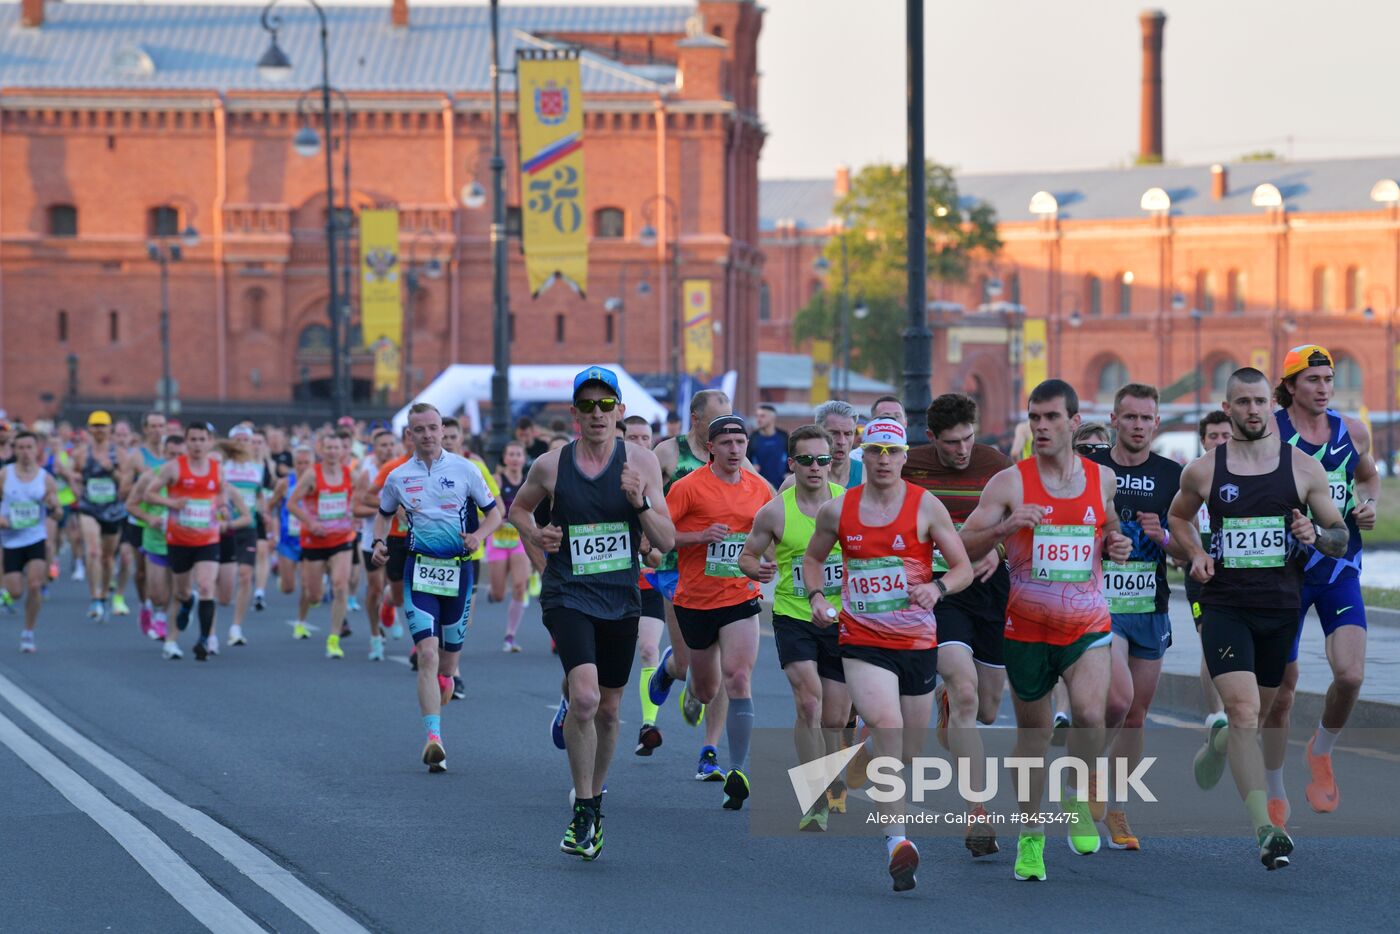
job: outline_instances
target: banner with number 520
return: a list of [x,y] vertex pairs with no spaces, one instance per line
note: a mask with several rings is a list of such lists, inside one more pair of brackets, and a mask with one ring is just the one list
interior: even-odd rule
[[522,233],[528,280],[532,295],[538,295],[557,274],[581,293],[586,292],[588,229],[585,219],[583,136],[584,123],[579,62],[576,51],[519,50],[517,64],[518,108],[522,195]]

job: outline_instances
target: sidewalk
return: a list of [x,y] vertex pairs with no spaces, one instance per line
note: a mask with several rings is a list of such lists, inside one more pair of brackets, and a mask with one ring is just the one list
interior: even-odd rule
[[[1400,615],[1390,611],[1368,611],[1368,634],[1365,678],[1357,707],[1348,724],[1359,727],[1400,727],[1400,625]],[[1202,710],[1199,683],[1201,646],[1184,596],[1174,592],[1170,606],[1173,628],[1173,644],[1164,657],[1163,674],[1156,702],[1190,711]],[[1315,723],[1320,715],[1323,698],[1332,680],[1321,628],[1315,613],[1310,613],[1305,623],[1299,651],[1300,675],[1292,720],[1294,724]]]

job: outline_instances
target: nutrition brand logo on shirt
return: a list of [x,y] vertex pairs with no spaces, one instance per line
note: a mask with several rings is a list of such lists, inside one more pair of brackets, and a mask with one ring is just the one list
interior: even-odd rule
[[1155,478],[1150,476],[1130,475],[1121,475],[1116,478],[1117,489],[1148,493],[1155,491]]
[[1232,503],[1238,498],[1240,491],[1238,486],[1234,484],[1225,484],[1219,488],[1219,495],[1222,501],[1226,503]]
[[905,550],[905,544],[902,535],[897,534],[894,539],[892,545],[893,550]]

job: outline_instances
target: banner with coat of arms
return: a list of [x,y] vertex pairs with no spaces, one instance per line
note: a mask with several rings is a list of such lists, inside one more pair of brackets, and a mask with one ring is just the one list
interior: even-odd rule
[[1023,370],[1022,377],[1023,398],[1014,400],[1015,411],[1019,412],[1023,410],[1026,401],[1024,397],[1034,388],[1049,377],[1047,323],[1043,318],[1028,318],[1023,319],[1022,330],[1022,351],[1021,358]]
[[686,373],[703,380],[709,379],[714,370],[714,349],[711,281],[707,279],[686,279],[682,285],[683,302],[684,368]]
[[588,234],[584,208],[583,107],[579,59],[576,50],[519,50],[517,61],[519,140],[523,209],[522,216],[522,240],[531,295],[537,296],[557,276],[569,282],[580,294],[586,293]]
[[397,347],[402,346],[403,320],[401,298],[399,252],[399,215],[396,209],[367,209],[360,212],[360,255],[361,319],[364,347],[373,349],[382,338]]

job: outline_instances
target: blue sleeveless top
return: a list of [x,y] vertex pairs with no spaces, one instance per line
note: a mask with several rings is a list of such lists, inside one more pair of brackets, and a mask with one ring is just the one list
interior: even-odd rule
[[1349,535],[1347,552],[1343,558],[1331,558],[1311,547],[1307,547],[1307,562],[1305,566],[1305,583],[1309,585],[1326,585],[1341,579],[1360,576],[1362,540],[1352,512],[1357,504],[1355,494],[1355,472],[1360,456],[1346,427],[1345,421],[1339,413],[1330,409],[1326,413],[1329,426],[1329,440],[1321,445],[1314,445],[1301,438],[1284,409],[1276,411],[1281,439],[1317,460],[1327,473],[1331,499],[1345,519]]

